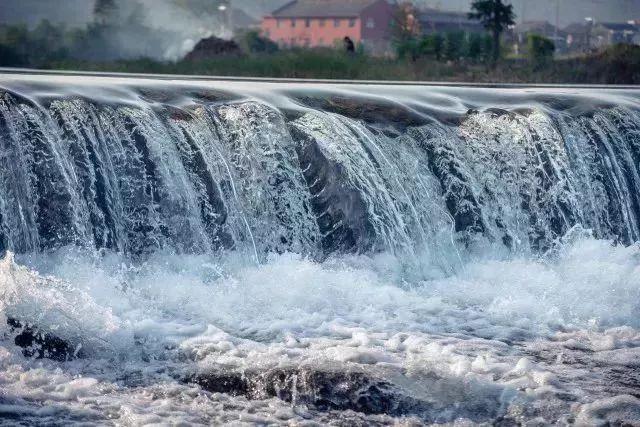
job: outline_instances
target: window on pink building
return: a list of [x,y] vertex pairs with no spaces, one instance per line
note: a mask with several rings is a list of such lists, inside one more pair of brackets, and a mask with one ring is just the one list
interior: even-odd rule
[[291,27],[295,28],[296,26],[296,21],[294,17],[292,20],[291,18]]
[[340,28],[340,19],[334,19],[334,27],[338,28],[339,26]]
[[349,20],[349,27],[355,27],[356,23],[356,19],[352,18],[350,19]]
[[308,28],[311,26],[311,19],[307,18],[305,20],[305,27]]
[[325,27],[326,20],[323,18],[322,17],[319,21],[319,26],[321,27]]
[[278,18],[276,18],[276,27],[279,28],[280,28],[281,24],[281,20]]

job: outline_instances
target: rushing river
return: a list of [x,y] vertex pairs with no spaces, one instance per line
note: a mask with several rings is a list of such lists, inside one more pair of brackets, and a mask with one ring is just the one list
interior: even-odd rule
[[640,90],[592,88],[496,88],[187,80],[109,76],[0,74],[0,333],[0,424],[68,425],[219,424],[367,425],[406,424],[590,425],[640,422],[640,164]]

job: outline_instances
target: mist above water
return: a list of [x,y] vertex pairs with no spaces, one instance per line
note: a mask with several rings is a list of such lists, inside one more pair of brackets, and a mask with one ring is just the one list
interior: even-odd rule
[[[56,2],[55,8],[50,1],[30,0],[26,2],[15,2],[11,0],[2,8],[6,8],[0,22],[11,25],[24,24],[35,28],[43,19],[67,29],[83,42],[71,46],[70,54],[77,58],[98,61],[103,60],[140,58],[144,57],[165,60],[178,60],[191,50],[200,39],[212,36],[230,38],[233,31],[226,15],[222,13],[210,1],[196,0],[181,1],[165,0],[114,0],[115,7],[106,16],[95,16],[92,2]],[[78,36],[78,30],[86,30]]]
[[[230,38],[233,34],[233,12],[219,12],[215,3],[207,0],[115,0],[118,11],[109,19],[109,27],[103,31],[96,30],[88,32],[85,47],[74,54],[79,57],[92,60],[148,57],[163,60],[179,60],[193,48],[200,39],[211,36]],[[593,0],[561,0],[557,9],[555,1],[513,0],[515,11],[519,21],[547,20],[556,25],[556,18],[561,27],[574,22],[583,22],[587,16],[601,22],[625,22],[640,16],[640,0],[612,0],[605,3]],[[72,28],[81,28],[92,24],[95,20],[92,1],[77,1],[53,2],[45,0],[6,0],[0,15],[0,22],[8,24],[24,23],[33,27],[43,19]],[[236,0],[231,2],[231,7],[245,12],[257,19],[284,4],[282,0],[265,1],[261,2]],[[468,11],[470,2],[466,0],[451,1],[417,0],[417,4],[426,7],[464,12]]]

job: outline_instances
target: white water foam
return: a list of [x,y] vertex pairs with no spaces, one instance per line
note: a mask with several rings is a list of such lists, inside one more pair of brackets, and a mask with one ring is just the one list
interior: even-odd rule
[[193,372],[217,371],[239,372],[304,366],[309,369],[359,370],[398,385],[432,406],[428,420],[445,422],[467,417],[477,407],[485,405],[486,421],[535,407],[539,412],[522,414],[522,420],[600,422],[604,420],[635,420],[640,403],[636,397],[627,395],[634,387],[604,388],[609,367],[635,372],[640,349],[640,248],[616,246],[611,242],[580,236],[544,259],[480,260],[470,262],[455,276],[434,280],[405,282],[401,262],[389,255],[343,257],[320,263],[292,254],[274,256],[258,267],[231,255],[221,257],[157,255],[144,264],[133,266],[114,254],[89,257],[69,248],[50,255],[5,257],[0,268],[0,316],[22,320],[62,338],[86,351],[86,358],[62,363],[24,358],[11,341],[12,333],[3,320],[0,347],[0,416],[46,421],[66,419],[127,424],[182,422],[190,423],[332,421],[348,415],[350,422],[396,422],[388,416],[316,413],[301,405],[289,404],[274,398],[253,399],[208,393],[181,380]]

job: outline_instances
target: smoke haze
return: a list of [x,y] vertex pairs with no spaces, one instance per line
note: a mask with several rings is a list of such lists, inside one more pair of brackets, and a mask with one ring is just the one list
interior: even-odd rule
[[[98,40],[87,39],[88,53],[83,55],[91,59],[103,59],[149,57],[168,60],[175,60],[185,56],[201,38],[212,36],[227,38],[232,35],[231,17],[217,10],[217,0],[117,0],[118,14],[112,21],[112,31]],[[545,20],[565,26],[573,22],[583,22],[586,17],[592,17],[598,21],[623,22],[633,19],[640,19],[640,0],[512,0],[519,21]],[[25,24],[32,27],[44,19],[71,28],[83,28],[94,21],[93,12],[94,0],[2,0],[0,7],[0,23],[11,24]],[[231,8],[245,12],[257,19],[284,4],[288,0],[230,0]],[[414,0],[418,5],[446,10],[468,11],[471,0]]]

